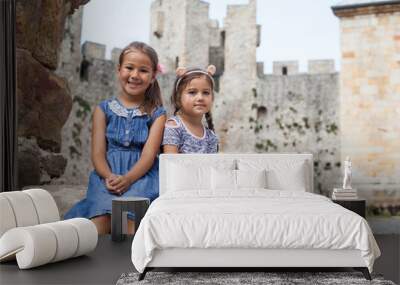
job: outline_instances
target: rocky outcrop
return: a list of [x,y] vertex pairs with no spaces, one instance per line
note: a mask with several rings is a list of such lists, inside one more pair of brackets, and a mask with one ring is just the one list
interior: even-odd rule
[[60,153],[61,147],[61,130],[67,119],[72,107],[72,100],[67,81],[54,73],[58,65],[60,53],[60,47],[63,37],[66,17],[82,5],[86,4],[89,0],[17,0],[16,2],[17,88],[18,112],[18,142],[19,188],[28,185],[45,183],[50,178],[62,176],[67,162]]
[[34,59],[28,51],[20,49],[17,52],[17,64],[18,78],[17,83],[18,117],[19,128],[18,129],[18,135],[25,137],[36,137],[39,145],[42,149],[59,152],[61,147],[61,129],[68,117],[71,110],[72,102],[67,82],[62,78],[55,75]]
[[90,0],[37,0],[33,1],[29,0],[18,0],[16,3],[16,16],[17,20],[16,35],[16,39],[17,47],[21,49],[26,49],[30,51],[33,57],[45,66],[52,70],[56,70],[59,56],[59,47],[63,38],[65,21],[68,14],[72,14],[80,5],[86,4]]

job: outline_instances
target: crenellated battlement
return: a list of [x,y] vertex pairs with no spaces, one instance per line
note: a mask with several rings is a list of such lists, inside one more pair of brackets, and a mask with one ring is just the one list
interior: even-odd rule
[[119,62],[119,58],[121,53],[123,49],[114,47],[111,52],[111,59],[113,62],[118,64]]
[[82,45],[81,50],[81,55],[84,60],[88,62],[92,61],[93,60],[98,60],[111,61],[114,63],[118,63],[119,61],[119,57],[122,50],[121,48],[114,47],[111,52],[111,59],[106,59],[106,45],[99,43],[89,41],[85,41]]
[[273,64],[273,74],[276,75],[291,75],[298,74],[299,72],[299,62],[297,61],[274,61]]
[[[308,60],[308,68],[305,72],[301,72],[302,74],[306,73],[311,75],[320,74],[327,74],[336,72],[335,67],[335,63],[333,59],[322,59],[318,60]],[[284,76],[289,75],[295,75],[300,73],[299,68],[299,61],[273,61],[273,70],[272,75],[280,75]],[[257,72],[260,74],[260,71]]]
[[309,60],[308,63],[308,73],[313,74],[319,74],[334,73],[336,72],[335,67],[335,61],[332,59],[322,59],[320,60]]
[[89,60],[90,59],[105,59],[106,49],[106,45],[98,43],[87,41],[82,45],[82,55],[85,59]]

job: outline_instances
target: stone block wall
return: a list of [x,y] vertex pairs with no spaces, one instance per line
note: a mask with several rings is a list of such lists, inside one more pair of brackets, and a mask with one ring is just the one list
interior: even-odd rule
[[249,149],[255,152],[287,152],[312,153],[314,157],[314,188],[316,192],[328,195],[333,187],[337,187],[340,180],[341,174],[339,115],[339,73],[313,74],[303,73],[294,75],[281,76],[273,74],[268,74],[259,79],[252,109],[256,111],[256,115],[247,117],[252,133],[252,142]]
[[251,152],[251,132],[248,127],[249,122],[246,119],[254,113],[251,107],[253,103],[253,95],[256,88],[257,80],[256,52],[257,38],[256,11],[256,1],[251,0],[248,5],[228,5],[227,14],[224,21],[224,70],[220,80],[220,88],[218,94],[216,94],[214,108],[213,112],[215,121],[215,129],[219,136],[220,140],[220,150],[223,152]]
[[[91,150],[90,144],[91,142],[92,113],[99,102],[107,98],[117,96],[119,90],[119,86],[116,75],[117,67],[115,60],[105,60],[105,46],[97,43],[86,42],[81,46],[80,41],[82,18],[82,10],[67,18],[65,31],[60,53],[61,55],[56,73],[67,79],[70,88],[70,92],[72,100],[72,107],[71,112],[62,130],[62,146],[61,153],[66,159],[65,172],[58,178],[51,181],[52,184],[78,184],[86,185],[88,180],[89,173],[93,169],[90,156]],[[119,49],[114,49],[113,54],[118,53]]]
[[[172,114],[172,107],[169,103],[175,77],[175,65],[206,65],[210,62],[217,66],[215,102],[213,112],[216,131],[220,138],[222,152],[310,152],[314,154],[315,190],[327,195],[332,188],[341,185],[343,159],[347,154],[353,158],[354,178],[353,185],[361,190],[361,197],[370,189],[372,194],[365,197],[378,203],[376,209],[370,207],[370,213],[376,214],[400,204],[398,172],[400,174],[398,124],[400,107],[396,96],[399,92],[399,46],[398,23],[399,13],[392,8],[383,13],[350,15],[347,11],[341,22],[342,41],[342,73],[336,73],[333,60],[313,60],[308,62],[308,71],[300,73],[297,61],[275,62],[273,74],[264,74],[262,63],[256,63],[256,48],[259,43],[259,26],[255,23],[256,1],[251,0],[248,5],[229,5],[223,28],[219,28],[216,22],[208,19],[208,4],[198,0],[183,1],[178,5],[172,0],[155,0],[152,6],[151,44],[158,51],[161,63],[167,66],[167,73],[158,77],[167,111]],[[101,44],[87,43],[82,53],[77,43],[79,19],[75,18],[66,29],[60,66],[56,73],[68,79],[73,101],[71,114],[63,130],[62,154],[68,161],[64,175],[59,179],[51,179],[52,183],[86,184],[88,175],[92,168],[90,160],[90,139],[91,113],[100,100],[117,95],[119,89],[115,74],[120,49],[115,49],[111,60],[104,60]],[[196,37],[187,37],[191,32],[207,44],[195,45]],[[57,159],[53,159],[48,165],[60,163]],[[207,62],[190,54],[195,53]]]
[[381,200],[381,194],[375,191],[385,191],[390,194],[384,196],[397,196],[399,206],[400,204],[400,124],[400,103],[399,99],[400,89],[400,22],[400,3],[380,5],[378,4],[367,7],[343,9],[335,12],[340,19],[342,61],[340,97],[342,104],[340,117],[342,136],[342,158],[348,155],[352,157],[355,168],[353,174],[354,183],[361,191],[361,195],[374,196],[376,200]]
[[[151,9],[150,45],[158,51],[162,51],[159,58],[166,68],[167,71],[173,72],[177,66],[192,66],[190,55],[199,50],[204,53],[204,49],[208,44],[208,30],[202,32],[201,28],[208,26],[207,22],[201,27],[200,26],[194,27],[198,38],[195,44],[189,47],[189,41],[193,35],[188,33],[188,21],[189,13],[188,8],[191,5],[201,5],[200,10],[191,9],[189,14],[198,20],[199,13],[208,13],[208,4],[196,1],[176,0],[166,0],[162,1],[159,0],[152,2]],[[206,37],[207,41],[202,42],[198,39],[203,39]],[[203,21],[209,21],[207,17],[203,17]],[[204,6],[207,6],[207,11],[204,10]],[[190,43],[193,44],[192,40]]]

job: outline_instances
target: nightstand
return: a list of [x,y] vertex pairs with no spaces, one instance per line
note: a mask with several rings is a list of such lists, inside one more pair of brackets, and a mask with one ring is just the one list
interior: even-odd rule
[[364,199],[344,200],[336,200],[332,199],[333,202],[338,204],[347,209],[352,211],[365,218],[366,214],[366,200]]

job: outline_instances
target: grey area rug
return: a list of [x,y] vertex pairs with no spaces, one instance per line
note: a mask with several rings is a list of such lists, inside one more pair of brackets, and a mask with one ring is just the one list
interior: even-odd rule
[[372,275],[373,281],[366,280],[362,274],[358,272],[269,272],[148,272],[144,280],[138,281],[139,273],[132,273],[122,274],[116,284],[118,285],[149,284],[155,284],[159,285],[166,284],[178,285],[189,284],[211,284],[215,285],[220,284],[226,285],[235,284],[253,284],[282,285],[312,284],[343,285],[357,284],[380,285],[396,285],[392,281],[384,280],[382,276]]

